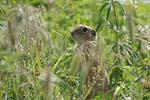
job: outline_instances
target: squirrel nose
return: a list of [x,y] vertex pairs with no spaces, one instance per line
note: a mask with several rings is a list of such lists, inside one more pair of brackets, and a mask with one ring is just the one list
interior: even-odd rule
[[73,30],[70,32],[73,37],[74,35],[74,30]]

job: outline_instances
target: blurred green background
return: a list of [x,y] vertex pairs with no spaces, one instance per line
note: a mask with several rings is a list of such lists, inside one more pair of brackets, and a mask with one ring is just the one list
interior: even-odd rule
[[107,70],[108,71],[111,83],[111,93],[105,94],[100,92],[93,100],[114,100],[150,100],[150,26],[150,3],[139,0],[126,0],[126,2],[114,0],[0,0],[0,99],[3,100],[80,100],[84,99],[79,88],[81,81],[78,74],[73,76],[71,73],[71,69],[75,66],[72,62],[73,54],[75,46],[75,43],[70,35],[70,30],[79,24],[84,24],[93,27],[97,32],[97,42],[99,45],[103,45],[103,51],[98,51],[103,53],[103,61]]

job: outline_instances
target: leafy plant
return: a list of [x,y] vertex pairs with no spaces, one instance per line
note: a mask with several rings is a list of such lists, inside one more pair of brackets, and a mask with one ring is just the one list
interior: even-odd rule
[[150,21],[149,16],[150,8],[149,4],[138,1],[138,5],[131,0],[125,4],[117,0],[58,0],[60,1],[54,0],[1,0],[0,3],[0,99],[16,100],[20,99],[31,100],[29,99],[38,100],[52,100],[72,100],[83,99],[82,90],[82,78],[79,74],[75,75],[70,69],[77,64],[77,60],[73,60],[74,42],[70,35],[70,30],[77,24],[86,24],[93,27],[96,27],[97,33],[97,46],[98,48],[96,52],[101,59],[101,64],[107,68],[111,82],[111,89],[109,93],[105,94],[100,92],[93,100],[106,99],[123,100],[121,99],[143,100],[147,100],[150,98],[149,93],[149,87],[146,86],[149,81],[148,77],[150,74],[149,70],[150,68],[150,50],[149,48],[150,44],[149,25]]

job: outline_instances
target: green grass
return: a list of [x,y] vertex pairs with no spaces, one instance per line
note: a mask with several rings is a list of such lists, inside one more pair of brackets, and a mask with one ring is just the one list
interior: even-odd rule
[[103,57],[103,62],[108,72],[111,83],[111,93],[105,94],[100,92],[93,100],[104,100],[104,98],[108,100],[112,99],[115,100],[129,100],[128,97],[132,100],[150,100],[150,87],[145,86],[146,83],[142,83],[142,79],[150,81],[149,77],[150,75],[150,29],[149,31],[150,23],[150,14],[149,12],[150,4],[145,4],[140,1],[136,9],[131,3],[122,5],[114,0],[92,0],[42,0],[44,1],[36,0],[1,0],[0,3],[0,96],[1,100],[72,100],[83,99],[82,90],[78,88],[83,84],[78,74],[73,74],[72,70],[76,63],[72,61],[75,45],[75,43],[70,35],[70,30],[78,24],[85,24],[97,29],[97,45],[102,47],[104,49],[102,53]]

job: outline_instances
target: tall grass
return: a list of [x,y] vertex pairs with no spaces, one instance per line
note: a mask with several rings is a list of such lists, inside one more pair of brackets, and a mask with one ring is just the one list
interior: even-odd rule
[[[72,63],[75,44],[70,35],[70,30],[77,24],[86,24],[96,28],[97,32],[97,45],[99,48],[97,51],[101,59],[101,63],[107,68],[111,82],[111,91],[113,92],[113,96],[109,94],[106,96],[111,97],[115,100],[129,99],[138,100],[147,100],[150,98],[149,89],[144,82],[149,82],[150,56],[150,47],[149,22],[150,24],[149,16],[149,4],[144,4],[139,2],[138,6],[133,3],[122,4],[115,0],[103,0],[102,2],[98,0],[94,1],[83,0],[81,1],[61,0],[57,1],[51,0],[46,1],[34,0],[26,0],[22,1],[14,0],[11,1],[7,0],[1,0],[0,3],[0,98],[3,100],[17,100],[21,99],[28,100],[72,100],[83,99],[83,95],[81,91],[80,85],[82,85],[82,79],[77,75],[70,72],[77,62]],[[103,93],[100,92],[93,100],[99,100],[103,98]]]

